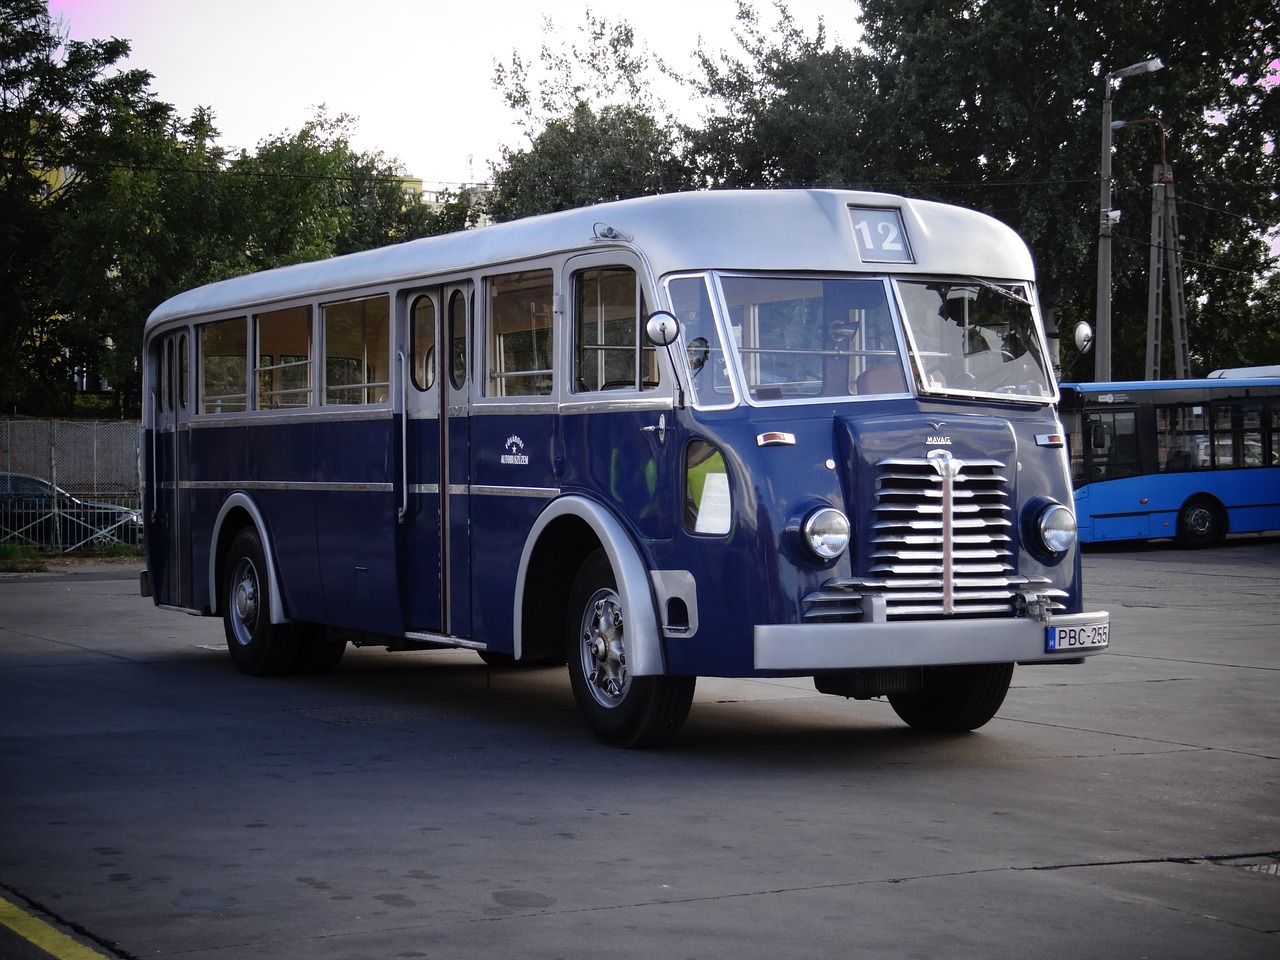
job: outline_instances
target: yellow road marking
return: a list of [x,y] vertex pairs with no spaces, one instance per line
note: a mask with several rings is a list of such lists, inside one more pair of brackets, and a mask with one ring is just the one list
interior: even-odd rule
[[110,960],[106,956],[82,944],[0,896],[0,923],[7,927],[32,944],[50,954],[57,960]]

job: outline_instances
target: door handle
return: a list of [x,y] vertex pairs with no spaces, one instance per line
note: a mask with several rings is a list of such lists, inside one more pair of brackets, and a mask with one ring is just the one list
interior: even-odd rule
[[646,426],[641,428],[641,432],[656,433],[660,444],[665,443],[666,423],[665,414],[661,414],[659,418],[658,424]]

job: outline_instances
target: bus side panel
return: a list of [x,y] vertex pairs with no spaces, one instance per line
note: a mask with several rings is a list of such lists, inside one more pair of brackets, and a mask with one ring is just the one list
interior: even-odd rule
[[308,423],[273,424],[251,423],[232,426],[210,426],[191,431],[192,476],[204,478],[202,484],[190,492],[188,515],[191,519],[191,556],[198,607],[208,609],[214,599],[208,596],[208,566],[215,522],[228,496],[241,490],[253,501],[265,522],[268,547],[273,553],[285,614],[297,620],[324,621],[325,615],[324,598],[320,588],[315,550],[315,518],[311,498],[304,488],[312,476],[312,426]]
[[522,546],[537,517],[557,486],[554,468],[556,417],[553,413],[513,416],[475,415],[475,407],[469,422],[472,489],[470,500],[470,556],[452,556],[452,570],[470,564],[471,613],[470,636],[485,643],[490,651],[510,653],[515,649],[511,587],[516,581]]
[[561,421],[567,485],[583,490],[607,502],[642,540],[668,539],[673,535],[680,513],[674,508],[682,480],[673,466],[683,457],[683,434],[672,412],[653,410],[604,410],[584,415],[567,415]]
[[319,582],[324,597],[327,623],[337,627],[400,635],[404,630],[399,597],[400,586],[396,561],[397,495],[388,480],[399,467],[393,452],[395,448],[394,422],[389,413],[383,417],[346,421],[318,421],[315,425],[315,542],[312,552],[320,559]]
[[325,598],[321,590],[316,552],[316,516],[312,496],[299,486],[313,480],[314,426],[308,422],[272,425],[254,424],[248,428],[250,456],[247,475],[254,486],[250,493],[264,515],[274,555],[284,609],[290,618],[323,623],[327,614]]
[[1235,533],[1255,532],[1280,528],[1280,471],[1248,469],[1156,474],[1116,480],[1087,486],[1077,491],[1077,510],[1083,502],[1090,512],[1091,525],[1081,525],[1081,542],[1095,542],[1176,537],[1180,509],[1192,499],[1208,497],[1219,502],[1227,510],[1229,531]]

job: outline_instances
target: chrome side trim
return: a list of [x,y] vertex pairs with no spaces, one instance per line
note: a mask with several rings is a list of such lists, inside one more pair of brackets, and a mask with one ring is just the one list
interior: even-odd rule
[[487,485],[472,485],[456,492],[452,489],[450,492],[468,493],[479,496],[490,496],[551,499],[558,496],[560,492],[558,488],[505,486]]
[[217,480],[211,481],[179,481],[179,487],[183,489],[200,490],[294,490],[310,492],[327,492],[386,493],[394,491],[394,485],[388,482],[364,483],[293,481]]

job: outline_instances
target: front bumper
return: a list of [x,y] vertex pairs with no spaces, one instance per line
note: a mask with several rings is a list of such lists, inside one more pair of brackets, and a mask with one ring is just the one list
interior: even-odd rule
[[1031,617],[985,619],[757,625],[754,630],[754,665],[756,670],[805,674],[815,671],[1004,662],[1033,663],[1068,662],[1106,651],[1107,647],[1053,651],[1047,649],[1048,628],[1110,624],[1108,611],[1053,616],[1050,620]]

